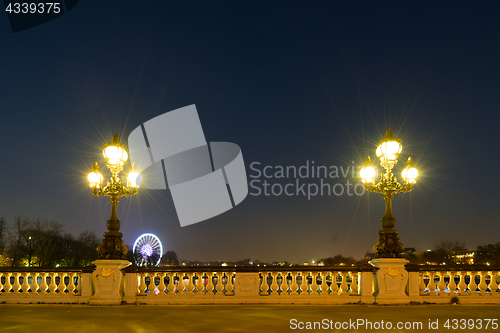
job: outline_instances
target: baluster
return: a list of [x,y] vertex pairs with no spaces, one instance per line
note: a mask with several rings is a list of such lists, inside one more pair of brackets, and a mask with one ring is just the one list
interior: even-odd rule
[[70,273],[68,274],[69,278],[69,283],[67,287],[68,293],[66,294],[70,295],[74,295],[75,284],[74,283],[74,278],[76,274],[77,273]]
[[30,274],[33,278],[32,284],[30,285],[29,289],[30,289],[32,294],[35,295],[37,295],[38,287],[37,278],[39,274],[35,272],[34,272]]
[[186,295],[186,285],[185,280],[187,280],[189,279],[187,275],[187,273],[181,273],[179,277],[179,281],[177,286],[178,294],[185,295]]
[[319,287],[317,283],[318,272],[310,272],[312,280],[310,287],[311,290],[309,294],[311,296],[319,296],[318,291]]
[[454,295],[456,293],[457,289],[457,284],[455,281],[455,277],[457,274],[457,272],[455,271],[451,272],[450,273],[450,283],[448,283],[448,289],[450,289],[450,294]]
[[188,282],[186,288],[186,296],[193,296],[195,295],[194,290],[195,287],[193,282],[193,278],[195,275],[195,273],[193,272],[189,274],[187,272],[185,275],[187,278]]
[[419,272],[419,295],[425,295],[426,284],[425,283],[425,278],[426,274],[422,272]]
[[348,289],[347,278],[348,272],[341,272],[340,274],[341,280],[341,284],[338,292],[340,296],[341,295],[345,295],[344,296],[348,295]]
[[277,282],[279,274],[278,272],[271,272],[272,279],[271,288],[270,286],[271,290],[270,296],[271,295],[277,296],[278,294],[278,292],[279,286]]
[[226,290],[226,296],[230,296],[234,295],[234,287],[232,282],[234,274],[235,273],[230,272],[226,272],[227,279]]
[[41,274],[42,276],[42,284],[40,286],[41,294],[47,294],[48,286],[46,282],[47,281],[47,277],[48,273],[45,272]]
[[436,291],[436,285],[434,281],[435,275],[434,273],[429,273],[430,277],[428,285],[429,292],[431,296],[436,295],[435,289]]
[[282,283],[280,284],[280,288],[281,290],[280,295],[288,295],[289,293],[288,294],[289,287],[287,277],[288,279],[289,272],[281,272],[282,279]]
[[290,286],[288,284],[288,275],[291,273],[289,272],[283,272],[283,281],[281,283],[281,293],[287,295],[288,295],[288,289],[290,289]]
[[471,295],[475,295],[476,294],[476,290],[478,286],[476,282],[475,283],[475,278],[476,274],[472,272],[469,272],[470,276],[470,280],[469,285],[470,293]]
[[214,287],[213,282],[213,272],[206,272],[207,279],[207,283],[206,288],[207,292],[205,295],[209,296],[213,296],[214,295],[213,291]]
[[148,295],[149,296],[157,295],[156,294],[156,286],[155,281],[156,273],[147,273],[149,278],[150,282],[147,288],[149,292]]
[[166,287],[164,281],[166,273],[157,273],[157,276],[158,274],[160,280],[159,284],[157,288],[158,292],[158,295],[165,296],[165,291]]
[[49,275],[51,279],[51,281],[49,285],[49,290],[51,295],[55,295],[56,294],[57,286],[55,282],[55,277],[56,273],[52,272],[53,273],[49,273]]
[[66,284],[64,282],[64,277],[67,275],[64,273],[55,273],[54,276],[54,281],[56,274],[59,278],[59,283],[57,286],[56,290],[57,290],[59,295],[63,295],[66,288]]
[[299,285],[297,283],[297,273],[299,272],[291,272],[290,275],[292,278],[292,282],[290,286],[290,295],[298,295],[297,290],[299,289]]
[[10,290],[12,289],[12,285],[10,281],[10,278],[12,273],[8,272],[10,273],[6,273],[5,277],[6,276],[4,288],[6,294],[10,294]]
[[175,296],[176,294],[176,288],[174,279],[176,275],[176,273],[168,273],[169,280],[167,288],[168,292],[167,296]]
[[491,291],[492,296],[496,296],[500,294],[497,293],[498,288],[498,284],[496,281],[496,275],[499,273],[497,272],[491,271],[490,274],[490,282],[489,287]]
[[3,289],[5,294],[7,292],[4,288],[5,284],[2,283],[2,278],[3,276],[6,281],[7,278],[6,273],[1,273],[0,271],[0,292],[1,294]]
[[218,272],[216,273],[217,279],[216,292],[215,296],[224,296],[223,290],[224,288],[223,282],[222,280],[223,276],[223,272]]
[[28,281],[28,276],[31,274],[24,272],[26,273],[22,273],[23,279],[23,283],[21,287],[22,292],[24,293],[28,293],[29,287],[30,287]]
[[459,271],[461,272],[458,272],[460,277],[460,281],[458,286],[460,295],[461,294],[467,294],[466,290],[467,288],[467,284],[465,283],[465,279],[466,273],[463,271]]
[[351,273],[351,275],[352,281],[350,287],[351,291],[351,295],[358,295],[358,289],[359,287],[357,281],[359,277],[359,273]]
[[320,296],[327,296],[329,295],[328,290],[329,288],[327,282],[327,277],[329,273],[327,272],[321,272],[322,281],[321,286],[321,292]]
[[16,273],[18,272],[12,274],[14,274],[14,284],[12,285],[12,289],[14,294],[18,294],[20,293],[19,291],[21,287],[20,282],[19,284],[20,273]]
[[455,294],[457,287],[455,280],[456,272],[450,272],[450,281],[448,285],[448,289],[450,290],[450,294],[453,295]]
[[478,272],[480,275],[480,282],[479,287],[480,291],[480,295],[486,295],[486,292],[488,288],[488,286],[485,281],[485,278],[487,274],[487,272]]
[[446,290],[446,285],[444,279],[444,278],[446,274],[445,272],[440,272],[442,273],[438,273],[440,279],[438,285],[439,293],[437,294],[442,295],[446,295],[445,288]]
[[205,294],[204,293],[203,274],[203,272],[200,277],[200,273],[196,273],[196,278],[197,276],[196,283],[196,294],[197,296]]
[[339,295],[340,295],[340,291],[341,291],[338,285],[338,279],[341,273],[342,272],[337,272],[336,274],[332,274],[331,276],[332,280],[330,287],[332,296]]
[[139,287],[139,295],[146,295],[146,289],[145,276],[146,274],[142,272],[138,274],[140,280]]
[[303,296],[303,294],[308,295],[309,290],[309,286],[308,281],[309,274],[310,273],[302,271],[301,274],[302,282],[300,286],[300,295]]
[[77,280],[76,289],[76,295],[81,295],[82,289],[82,279],[83,273],[81,272],[77,272],[79,273],[76,273]]
[[262,278],[262,282],[261,287],[260,296],[267,296],[269,295],[268,290],[269,287],[267,281],[268,273],[266,272],[261,272]]

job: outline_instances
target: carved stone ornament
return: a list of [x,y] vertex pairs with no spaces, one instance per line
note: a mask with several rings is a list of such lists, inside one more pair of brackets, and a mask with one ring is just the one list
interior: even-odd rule
[[399,275],[400,273],[398,268],[394,267],[390,267],[388,268],[387,269],[387,274],[392,277],[395,277]]
[[113,271],[113,269],[109,268],[106,267],[101,270],[101,274],[103,277],[107,277],[111,275]]

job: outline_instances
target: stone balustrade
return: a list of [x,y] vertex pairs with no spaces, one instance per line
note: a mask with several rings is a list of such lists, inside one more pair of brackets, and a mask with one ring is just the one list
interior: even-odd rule
[[92,295],[92,287],[90,279],[94,267],[78,268],[49,268],[43,267],[19,268],[0,268],[0,302],[17,303],[87,303]]
[[238,304],[242,303],[277,304],[320,304],[377,303],[382,304],[418,302],[439,303],[448,303],[456,296],[460,303],[500,303],[500,267],[458,265],[454,266],[429,266],[407,265],[398,270],[390,260],[382,266],[340,267],[305,266],[235,267],[215,267],[211,266],[138,268],[125,265],[109,268],[103,266],[79,268],[0,268],[0,303],[69,303],[114,304],[126,303],[143,304]]
[[500,280],[500,267],[465,265],[445,266],[437,265],[429,266],[407,265],[406,268],[409,272],[410,276],[409,287],[410,293],[410,297],[414,301],[436,303],[448,303],[452,297],[458,297],[459,303],[500,303],[500,292],[499,288]]
[[161,304],[204,303],[298,303],[335,304],[356,303],[360,302],[359,283],[360,276],[359,268],[304,266],[284,267],[278,266],[245,268],[217,267],[204,266],[196,267],[172,268],[168,267],[156,268],[142,268],[130,267],[125,269],[126,276],[124,301],[132,303]]

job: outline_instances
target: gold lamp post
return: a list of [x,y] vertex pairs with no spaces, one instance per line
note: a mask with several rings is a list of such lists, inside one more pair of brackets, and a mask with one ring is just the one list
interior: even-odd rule
[[366,190],[383,194],[385,201],[385,214],[381,221],[383,229],[379,231],[378,243],[373,246],[373,252],[376,258],[400,258],[404,247],[399,241],[398,232],[394,229],[396,221],[392,214],[392,203],[393,195],[400,192],[406,193],[411,191],[418,175],[417,169],[413,167],[413,162],[410,156],[408,159],[407,166],[402,173],[403,184],[398,182],[392,171],[402,150],[401,139],[395,137],[390,129],[387,129],[385,136],[377,147],[376,154],[380,161],[380,165],[384,168],[386,172],[380,175],[380,181],[376,184],[376,172],[372,165],[370,157],[367,157],[364,168],[361,169],[360,176],[365,186]]
[[107,166],[110,170],[112,175],[110,179],[104,187],[102,185],[103,176],[98,171],[99,167],[97,161],[93,166],[93,170],[87,176],[92,193],[97,196],[106,196],[110,197],[111,207],[111,213],[110,218],[107,222],[107,227],[108,231],[104,233],[104,238],[98,247],[99,259],[126,259],[126,255],[128,250],[123,244],[122,235],[119,231],[120,227],[120,222],[117,216],[117,206],[120,197],[135,195],[139,186],[138,181],[139,174],[134,171],[134,165],[127,178],[127,185],[124,186],[123,181],[118,176],[128,158],[128,154],[120,140],[118,134],[114,134],[111,142],[104,145],[103,154],[107,162]]

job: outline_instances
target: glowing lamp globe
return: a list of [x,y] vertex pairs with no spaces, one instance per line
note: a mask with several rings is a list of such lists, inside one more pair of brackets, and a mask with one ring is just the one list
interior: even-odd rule
[[395,162],[400,154],[402,149],[402,145],[399,142],[395,141],[389,141],[387,142],[381,143],[377,148],[376,152],[377,156],[381,159],[382,162]]
[[367,184],[373,183],[374,182],[376,173],[374,168],[370,166],[366,167],[365,167],[360,170],[360,176],[362,180],[362,183]]
[[98,172],[98,166],[97,162],[96,162],[93,167],[93,171],[90,172],[87,176],[87,178],[89,182],[89,187],[93,189],[98,188],[100,188],[103,178],[102,174]]
[[127,179],[128,181],[129,186],[134,188],[138,188],[142,177],[139,176],[141,176],[139,173],[135,172],[130,172]]
[[396,137],[394,137],[392,131],[388,129],[385,136],[381,141],[376,150],[376,155],[380,159],[382,163],[388,163],[393,164],[397,163],[397,160],[402,150],[402,146],[399,139]]
[[123,145],[120,143],[118,134],[114,134],[112,141],[105,145],[105,147],[103,151],[103,155],[106,159],[110,167],[121,167],[126,162],[128,158],[128,154],[125,149]]
[[402,171],[402,177],[405,182],[412,185],[416,183],[416,179],[418,176],[418,170],[414,167],[413,166],[413,162],[410,156],[407,163],[408,166]]

